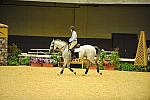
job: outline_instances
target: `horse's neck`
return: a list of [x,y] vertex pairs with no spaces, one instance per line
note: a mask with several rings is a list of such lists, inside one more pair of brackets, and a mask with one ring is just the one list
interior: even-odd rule
[[65,49],[68,49],[68,45],[65,43],[61,41],[60,43],[60,41],[58,42],[59,48],[59,50],[60,48],[62,53]]
[[69,48],[67,44],[66,46],[65,44],[63,52],[64,51],[66,51],[67,49],[67,52]]
[[68,52],[69,48],[67,44],[65,45],[64,45],[60,51],[63,53],[64,53]]
[[56,43],[60,48],[66,45],[65,44],[65,43],[61,41],[56,41]]

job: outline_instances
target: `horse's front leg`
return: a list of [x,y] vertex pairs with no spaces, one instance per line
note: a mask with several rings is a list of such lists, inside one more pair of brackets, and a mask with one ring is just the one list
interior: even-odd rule
[[64,59],[64,63],[61,71],[58,75],[63,74],[65,68],[67,64],[67,63]]
[[76,75],[76,73],[70,66],[70,60],[67,60],[67,68]]

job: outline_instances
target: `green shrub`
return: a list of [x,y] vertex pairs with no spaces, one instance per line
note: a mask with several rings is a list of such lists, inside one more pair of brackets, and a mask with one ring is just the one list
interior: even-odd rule
[[16,46],[18,45],[13,44],[12,45],[8,47],[8,64],[11,65],[19,65],[19,55],[21,52],[21,50]]
[[120,63],[117,67],[116,69],[122,71],[134,71],[136,69],[134,65],[126,62],[124,63]]
[[131,71],[144,72],[150,72],[150,66],[134,66],[133,64],[125,62],[123,64],[123,62],[119,64],[116,68],[116,70],[123,71]]
[[119,62],[119,57],[120,59],[118,52],[116,51],[102,51],[99,56],[99,66],[100,70],[103,70],[104,68],[104,60],[110,61],[109,62],[110,64],[114,64],[114,65],[118,66]]
[[19,58],[13,56],[9,56],[8,59],[8,64],[11,65],[19,65]]
[[104,70],[104,67],[103,66],[99,66],[99,70]]
[[20,62],[21,65],[29,65],[30,61],[30,57],[23,57],[25,58],[21,58],[19,62]]
[[147,72],[150,72],[150,66],[147,66],[146,69]]
[[136,71],[141,72],[147,72],[147,66],[136,66],[135,65]]

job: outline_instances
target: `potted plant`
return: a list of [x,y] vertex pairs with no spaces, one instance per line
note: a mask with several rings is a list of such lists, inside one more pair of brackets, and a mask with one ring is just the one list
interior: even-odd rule
[[39,58],[32,58],[30,61],[30,65],[34,67],[42,67],[43,59]]
[[61,61],[61,57],[59,56],[62,54],[58,53],[52,53],[50,57],[51,61],[54,65],[54,66],[58,66]]
[[30,60],[30,64],[31,66],[44,67],[50,67],[57,66],[60,61],[60,54],[58,53],[52,53],[49,58],[33,58]]
[[18,45],[13,44],[12,45],[8,47],[8,64],[11,65],[19,65],[19,55],[21,52],[21,50],[16,46]]
[[53,67],[54,65],[51,59],[49,59],[45,58],[42,64],[43,67]]
[[115,68],[119,63],[119,56],[117,51],[102,51],[99,58],[100,58],[100,69],[109,70],[114,70]]
[[56,63],[57,62],[53,59],[45,58],[33,58],[30,60],[30,64],[31,66],[40,67],[53,67]]

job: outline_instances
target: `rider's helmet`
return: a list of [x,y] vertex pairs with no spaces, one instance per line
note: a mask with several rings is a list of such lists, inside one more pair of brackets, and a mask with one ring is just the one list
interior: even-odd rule
[[75,30],[75,27],[74,26],[70,26],[71,31],[72,30]]

